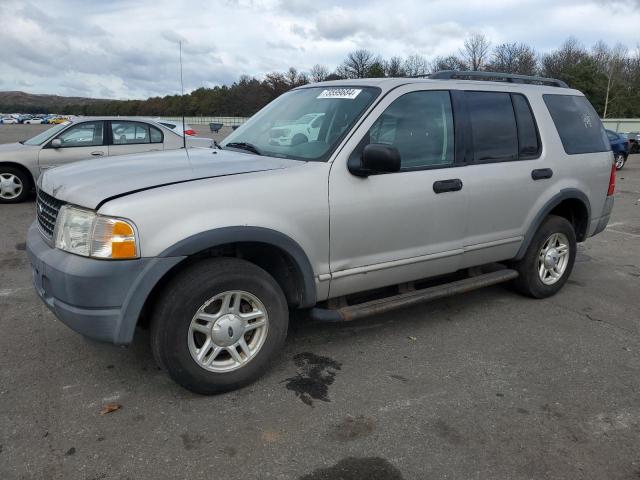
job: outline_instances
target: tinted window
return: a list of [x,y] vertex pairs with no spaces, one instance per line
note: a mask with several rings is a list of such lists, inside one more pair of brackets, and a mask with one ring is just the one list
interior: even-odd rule
[[103,121],[97,121],[95,122],[86,122],[77,124],[67,129],[57,137],[62,143],[62,147],[98,146],[103,144]]
[[150,143],[150,137],[149,126],[146,124],[138,122],[120,121],[112,121],[112,140],[114,145],[131,144]]
[[540,151],[538,134],[534,118],[528,102],[524,96],[519,94],[511,94],[513,105],[517,123],[518,137],[518,159],[530,159],[538,157]]
[[467,104],[471,122],[474,152],[474,161],[479,162],[504,161],[516,160],[518,151],[518,138],[514,111],[509,93],[497,92],[466,92]]
[[582,96],[558,95],[542,95],[560,136],[566,154],[577,154],[610,151],[610,145],[601,122],[596,112],[586,98]]
[[454,160],[454,129],[450,95],[445,91],[420,91],[406,94],[394,101],[375,122],[369,131],[369,143],[387,144],[396,147],[400,153],[402,169],[408,169],[452,164]]

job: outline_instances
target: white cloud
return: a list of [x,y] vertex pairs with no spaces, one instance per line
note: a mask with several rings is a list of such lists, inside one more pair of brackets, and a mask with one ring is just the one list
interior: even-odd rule
[[318,62],[334,69],[351,49],[366,48],[383,56],[421,54],[430,58],[456,52],[470,32],[483,32],[495,44],[507,41],[526,42],[541,52],[551,50],[572,34],[589,47],[601,38],[611,45],[620,42],[634,49],[638,41],[637,28],[640,23],[640,0],[466,0],[462,6],[446,0],[326,0],[320,4],[315,0],[137,0],[133,2],[126,0],[52,0],[39,4],[13,0],[0,0],[0,83],[5,90],[20,89],[34,92],[119,98],[142,98],[179,92],[178,41],[182,41],[185,85],[187,89],[231,83],[242,74],[257,75],[294,66],[304,71]]

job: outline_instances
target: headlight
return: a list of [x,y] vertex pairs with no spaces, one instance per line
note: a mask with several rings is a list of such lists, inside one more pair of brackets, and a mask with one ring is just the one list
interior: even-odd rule
[[83,256],[105,259],[125,259],[138,258],[139,254],[135,229],[131,222],[122,219],[98,215],[92,211],[66,205],[61,208],[57,221],[55,237],[55,246],[59,249]]

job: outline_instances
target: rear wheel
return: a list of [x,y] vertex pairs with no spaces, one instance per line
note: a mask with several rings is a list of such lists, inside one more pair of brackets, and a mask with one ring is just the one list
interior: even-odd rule
[[626,162],[627,158],[624,154],[620,153],[615,155],[615,165],[617,170],[621,170],[624,166]]
[[24,201],[29,194],[32,187],[29,175],[17,168],[0,166],[0,203],[16,203]]
[[284,343],[288,325],[288,309],[285,297],[278,284],[266,271],[246,261],[234,258],[217,258],[203,261],[182,272],[167,285],[154,311],[151,330],[152,349],[157,361],[177,383],[196,393],[211,394],[236,389],[253,381],[263,374],[272,359]]
[[519,276],[514,282],[515,288],[523,294],[536,298],[545,298],[556,294],[562,287],[570,275],[574,264],[577,247],[575,233],[572,225],[569,221],[562,217],[550,215],[544,221],[534,236],[524,257],[519,261],[514,263],[513,267],[519,272]]

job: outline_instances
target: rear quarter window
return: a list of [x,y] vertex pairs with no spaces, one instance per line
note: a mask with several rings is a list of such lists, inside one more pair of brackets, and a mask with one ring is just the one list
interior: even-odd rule
[[544,101],[550,113],[563,145],[566,154],[580,154],[610,151],[610,145],[604,128],[596,112],[586,98],[582,96],[566,95],[554,95],[548,94],[543,96]]

